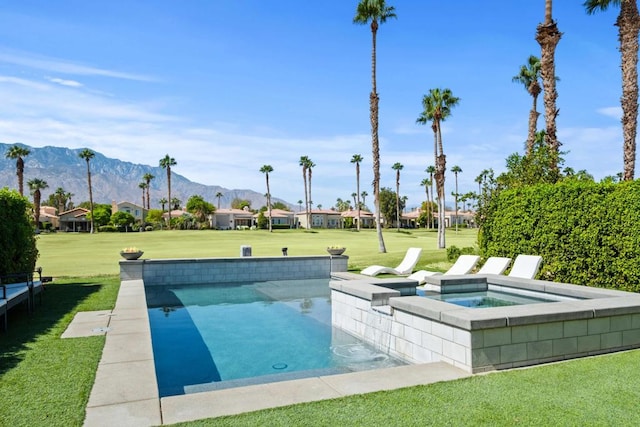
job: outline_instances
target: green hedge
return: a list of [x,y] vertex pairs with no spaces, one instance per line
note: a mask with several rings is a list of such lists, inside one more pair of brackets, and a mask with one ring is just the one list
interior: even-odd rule
[[538,278],[562,282],[640,292],[640,181],[625,182],[620,184],[587,182],[570,180],[555,184],[547,184],[501,191],[491,201],[479,234],[479,245],[482,256],[505,256],[514,257],[518,254],[537,254],[543,256],[543,263]]
[[30,202],[16,191],[3,188],[0,192],[0,210],[2,217],[0,224],[0,274],[29,273],[34,271],[38,254],[34,229],[29,213],[32,209]]

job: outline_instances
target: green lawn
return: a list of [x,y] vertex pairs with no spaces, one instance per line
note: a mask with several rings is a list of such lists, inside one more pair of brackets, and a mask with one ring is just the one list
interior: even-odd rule
[[[322,230],[310,232],[299,230],[276,230],[272,231],[241,231],[164,231],[121,233],[101,233],[92,235],[84,233],[51,233],[38,236],[37,244],[40,254],[38,265],[43,266],[44,274],[59,277],[83,277],[104,274],[119,274],[120,250],[126,247],[136,247],[144,251],[143,258],[231,257],[239,257],[241,245],[251,245],[253,256],[282,256],[282,247],[287,247],[289,256],[304,255],[327,255],[325,247],[338,244],[347,247],[345,254],[349,256],[349,269],[359,270],[371,264],[395,266],[401,261],[408,247],[416,246],[424,248],[418,267],[445,271],[450,264],[446,262],[446,251],[437,249],[437,233],[432,231],[416,230],[398,232],[394,230],[385,231],[384,236],[387,252],[380,255],[375,230],[365,230],[358,232],[343,230]],[[457,232],[451,230],[447,232],[447,244],[461,247],[477,247],[477,229],[462,229]]]
[[[59,339],[76,312],[112,308],[119,288],[118,273],[119,250],[128,246],[138,246],[149,258],[231,256],[238,256],[241,245],[252,245],[254,255],[281,255],[281,247],[288,247],[290,255],[323,254],[326,246],[340,244],[346,246],[351,269],[358,270],[370,264],[397,265],[408,247],[419,246],[425,249],[418,267],[444,270],[449,266],[444,251],[436,249],[436,233],[423,231],[385,232],[388,254],[378,254],[375,231],[354,232],[322,230],[314,233],[299,231],[276,231],[270,234],[262,231],[190,232],[181,231],[98,235],[63,233],[40,235],[37,242],[41,254],[38,264],[44,266],[45,274],[56,276],[55,283],[48,285],[34,315],[21,308],[10,313],[9,332],[0,332],[0,426],[80,426],[84,417],[84,412],[104,343],[104,337]],[[640,350],[520,370],[481,375],[462,380],[285,407],[234,416],[183,424],[187,426],[212,425],[236,426],[259,425],[279,426],[394,425],[640,425],[640,412],[637,407],[640,396]],[[447,244],[460,247],[475,246],[476,230],[462,230],[457,234],[450,230],[447,235]]]

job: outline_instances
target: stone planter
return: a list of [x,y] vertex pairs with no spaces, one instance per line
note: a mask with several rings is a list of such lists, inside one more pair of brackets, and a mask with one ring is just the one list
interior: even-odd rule
[[327,252],[331,255],[333,256],[337,256],[341,255],[345,252],[346,248],[327,248]]
[[144,252],[143,251],[133,252],[125,252],[121,251],[120,254],[121,256],[127,260],[136,260],[142,256]]

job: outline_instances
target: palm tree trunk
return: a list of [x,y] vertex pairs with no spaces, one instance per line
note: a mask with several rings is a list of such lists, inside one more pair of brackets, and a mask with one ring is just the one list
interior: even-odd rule
[[311,212],[311,208],[313,204],[312,194],[311,190],[312,184],[312,170],[310,167],[307,169],[308,179],[308,190],[309,194],[308,195],[309,205],[309,209],[308,213],[309,217],[309,223],[311,223],[311,219],[312,217]]
[[374,19],[371,24],[372,38],[372,90],[370,94],[370,119],[372,130],[372,145],[373,173],[374,201],[376,212],[376,229],[378,240],[380,253],[386,253],[386,249],[383,237],[381,223],[380,200],[380,170],[379,147],[378,122],[378,106],[379,98],[377,93],[376,74],[376,37],[378,26],[378,22]]
[[357,192],[356,190],[357,197],[356,203],[357,205],[357,230],[360,231],[361,227],[360,221],[361,222],[360,216],[361,212],[360,203],[360,170],[359,163],[356,162],[356,166],[357,186]]
[[[537,94],[532,96],[533,100],[533,104],[530,113],[529,117],[528,132],[528,136],[526,144],[526,150],[525,155],[528,156],[533,152],[537,127],[537,121],[539,117],[540,113],[537,112]],[[539,87],[537,81],[531,84],[534,84]]]
[[545,22],[537,27],[536,39],[541,47],[541,75],[543,82],[545,113],[545,122],[546,128],[545,141],[550,150],[551,156],[551,161],[550,168],[557,178],[558,170],[559,148],[560,144],[557,139],[556,130],[556,118],[559,112],[556,108],[557,93],[556,88],[555,61],[555,49],[562,35],[559,31],[556,23],[552,18],[552,0],[546,0],[545,5]]
[[88,180],[90,208],[91,215],[90,224],[90,233],[94,234],[94,209],[92,191],[91,173],[90,172],[89,160],[87,158],[87,170]]
[[302,171],[303,173],[304,187],[305,201],[305,205],[306,229],[310,229],[310,215],[309,202],[307,184],[307,178],[306,167],[303,167]]
[[443,147],[441,135],[440,122],[439,120],[434,120],[435,136],[437,142],[436,149],[436,159],[435,157],[436,169],[435,177],[438,196],[438,248],[443,249],[446,247],[445,242],[445,190],[444,186],[445,182],[446,157],[443,153]]
[[266,177],[267,197],[268,216],[269,218],[269,232],[272,232],[272,222],[271,201],[270,189],[269,180],[269,176],[267,172]]
[[397,171],[396,178],[396,215],[397,227],[397,231],[400,231],[400,208],[399,203],[400,199],[399,195],[400,173],[401,172]]
[[624,167],[623,180],[633,180],[635,171],[637,122],[638,110],[638,75],[637,71],[638,57],[638,34],[640,30],[640,18],[637,5],[635,0],[622,0],[620,12],[616,24],[619,28],[620,49],[622,57],[622,93],[621,104],[623,112],[622,122],[624,143],[623,150]]
[[34,214],[35,226],[36,230],[40,229],[39,223],[40,216],[41,194],[40,190],[36,189],[34,192]]
[[24,184],[23,186],[24,178],[24,160],[20,157],[18,157],[16,161],[16,165],[17,173],[18,180],[19,192],[21,196],[24,196]]
[[167,229],[171,230],[171,213],[172,209],[171,188],[171,176],[170,167],[171,166],[167,165],[167,175],[168,195],[169,206],[168,209],[168,224]]

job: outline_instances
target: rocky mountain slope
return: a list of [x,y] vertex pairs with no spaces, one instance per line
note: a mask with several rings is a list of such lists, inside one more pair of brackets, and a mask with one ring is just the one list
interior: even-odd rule
[[[90,162],[94,203],[106,203],[127,201],[142,205],[142,191],[138,186],[147,172],[155,176],[150,185],[150,194],[151,208],[160,208],[159,199],[167,197],[167,185],[166,170],[159,167],[131,163],[107,157],[96,151],[95,156]],[[83,150],[49,146],[40,148],[32,147],[21,144],[32,152],[25,157],[24,190],[28,195],[27,181],[36,177],[47,182],[48,188],[42,191],[43,201],[59,187],[73,194],[72,200],[75,205],[88,200],[88,193],[86,169],[86,162],[77,155]],[[252,208],[259,208],[266,203],[263,193],[245,189],[229,189],[214,185],[205,185],[193,182],[172,171],[172,198],[177,197],[184,206],[191,195],[199,195],[217,207],[219,202],[215,196],[220,191],[223,195],[220,199],[220,208],[230,207],[231,201],[235,198],[250,200]],[[6,158],[7,150],[15,144],[0,143],[0,187],[18,188],[15,160]],[[273,198],[273,202],[280,201],[289,204],[281,200]]]

